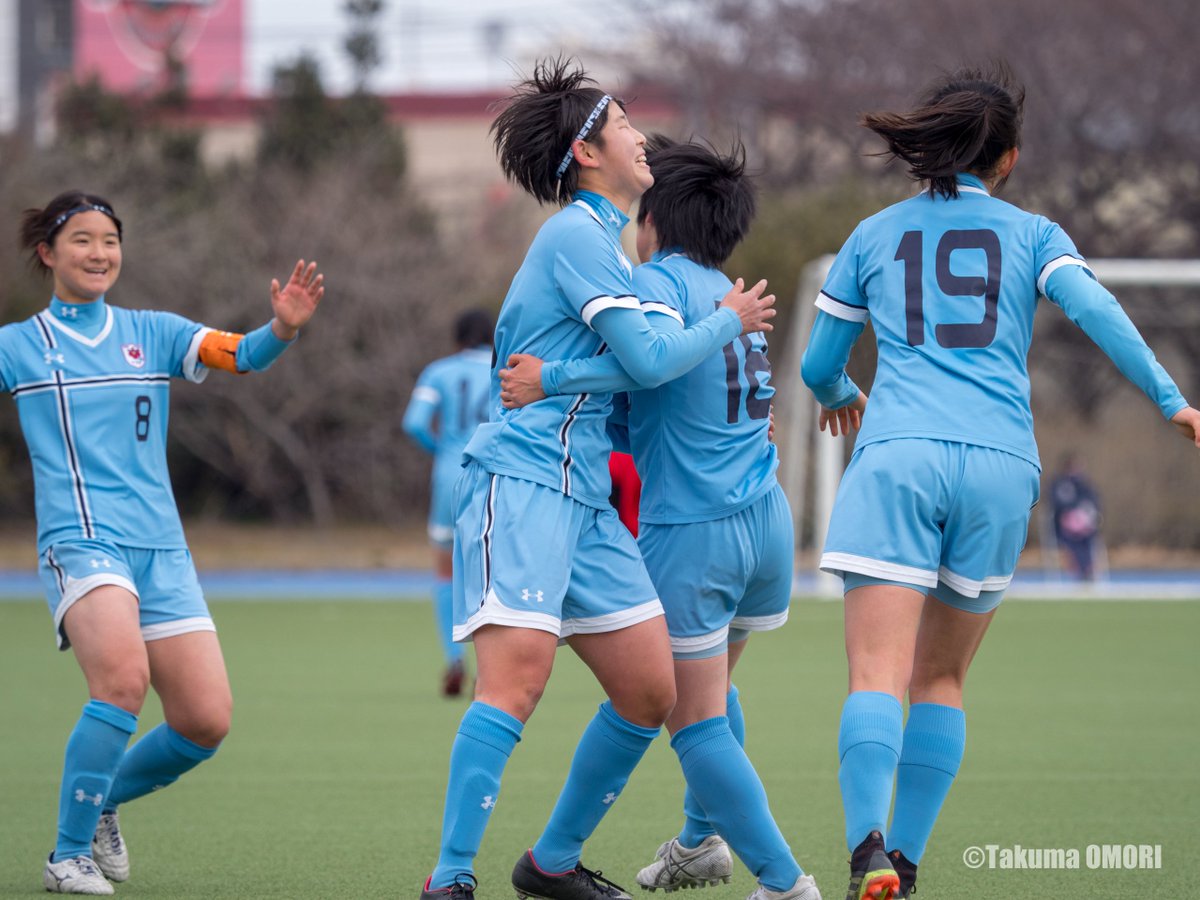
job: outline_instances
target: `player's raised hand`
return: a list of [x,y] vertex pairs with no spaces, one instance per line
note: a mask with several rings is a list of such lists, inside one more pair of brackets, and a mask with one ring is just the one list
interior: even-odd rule
[[831,436],[836,437],[840,434],[848,436],[852,431],[856,431],[861,427],[862,415],[865,410],[867,399],[867,395],[860,391],[856,399],[846,406],[833,410],[823,407],[821,409],[818,423],[820,431],[824,432],[828,425]]
[[1178,431],[1200,448],[1200,411],[1189,406],[1177,413],[1170,421],[1174,424]]
[[523,407],[546,397],[542,387],[541,374],[543,362],[540,358],[526,354],[513,354],[508,357],[507,368],[500,370],[501,388],[500,396],[503,406],[510,409]]
[[768,320],[776,315],[776,311],[773,307],[776,299],[773,294],[763,295],[767,285],[767,280],[761,280],[747,291],[744,287],[744,279],[738,278],[731,289],[722,300],[721,306],[733,309],[743,324],[742,334],[773,331],[773,327]]
[[287,283],[281,290],[278,279],[271,279],[271,302],[275,317],[272,327],[276,336],[282,340],[291,340],[312,317],[324,294],[323,275],[317,273],[317,262],[306,264],[302,258],[296,264]]

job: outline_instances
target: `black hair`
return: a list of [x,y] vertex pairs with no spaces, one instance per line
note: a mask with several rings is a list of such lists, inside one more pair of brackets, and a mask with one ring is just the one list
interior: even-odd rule
[[1025,92],[1005,63],[997,62],[988,70],[965,68],[945,76],[929,88],[917,108],[907,113],[882,112],[863,115],[859,123],[881,136],[888,143],[888,150],[881,154],[900,159],[907,164],[910,178],[929,182],[931,190],[948,198],[958,197],[956,174],[966,172],[987,178],[992,175],[1002,155],[1014,147],[1019,147]]
[[725,155],[713,147],[692,142],[674,142],[661,135],[653,135],[646,142],[646,154],[655,182],[641,197],[636,222],[642,226],[649,214],[661,249],[678,248],[700,265],[717,269],[725,262],[748,231],[756,210],[755,190],[745,171],[746,157],[744,146],[739,142]]
[[[579,165],[571,158],[561,177],[558,172],[580,131],[605,95],[573,59],[560,57],[538,61],[531,77],[518,83],[504,108],[490,126],[504,175],[542,203],[564,205],[570,202],[578,187]],[[611,104],[598,115],[585,139],[603,146],[602,132],[607,120]]]
[[468,349],[484,345],[492,345],[494,341],[494,324],[491,314],[482,308],[474,308],[463,312],[455,321],[454,332],[456,345],[461,348]]
[[111,203],[103,197],[77,190],[69,190],[55,197],[42,209],[31,208],[24,211],[21,218],[20,237],[20,249],[31,251],[29,261],[31,268],[44,274],[49,270],[42,261],[37,249],[42,242],[51,246],[56,235],[73,215],[87,211],[99,211],[109,217],[116,226],[119,241],[123,236],[123,228],[120,220],[115,214]]

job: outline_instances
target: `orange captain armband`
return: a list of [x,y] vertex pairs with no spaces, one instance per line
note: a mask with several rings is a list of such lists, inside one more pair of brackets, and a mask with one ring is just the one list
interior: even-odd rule
[[211,369],[220,369],[237,374],[245,374],[238,370],[236,361],[237,355],[237,348],[245,335],[231,332],[212,330],[205,334],[201,341],[198,354],[199,360],[203,365]]

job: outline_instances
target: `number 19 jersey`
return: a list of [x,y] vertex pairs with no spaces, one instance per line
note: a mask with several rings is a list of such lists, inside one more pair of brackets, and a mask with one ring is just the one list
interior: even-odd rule
[[838,254],[816,303],[821,310],[845,320],[873,323],[878,347],[877,370],[857,446],[895,438],[916,437],[961,442],[1000,449],[1039,464],[1033,429],[1027,361],[1037,302],[1051,273],[1063,265],[1087,266],[1068,236],[1057,224],[991,196],[977,177],[959,175],[959,198],[949,200],[927,191],[889,207],[861,222]]
[[156,549],[185,549],[186,545],[169,478],[166,459],[169,381],[173,376],[201,382],[209,371],[198,360],[200,340],[209,329],[172,313],[107,307],[99,333],[86,337],[48,309],[29,319],[0,328],[0,386],[13,394],[33,465],[39,554],[58,541],[78,539],[101,539],[123,546]]

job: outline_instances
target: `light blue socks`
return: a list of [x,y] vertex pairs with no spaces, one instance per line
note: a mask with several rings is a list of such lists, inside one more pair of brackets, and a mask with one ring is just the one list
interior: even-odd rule
[[903,744],[897,772],[895,809],[887,843],[888,850],[898,849],[914,864],[919,864],[938,815],[959,769],[965,748],[965,715],[962,709],[932,703],[912,704],[903,736]]
[[578,862],[584,841],[589,837],[620,794],[629,777],[660,729],[639,726],[624,719],[613,710],[611,702],[605,701],[585,730],[577,747],[568,776],[544,832],[532,849],[534,860],[542,870],[555,874],[572,870]]
[[[685,848],[696,848],[708,837],[717,833],[709,822],[703,808],[689,785],[685,790],[684,801],[685,822],[679,836],[679,841]],[[737,688],[733,685],[727,695],[727,716],[729,723],[729,728],[738,744],[744,748],[745,742],[745,728],[744,717]]]
[[721,716],[695,723],[679,730],[673,737],[671,743],[679,758],[686,780],[709,821],[765,888],[776,891],[787,891],[804,872],[796,862],[769,809],[765,789],[742,747],[731,731],[727,717]]
[[91,842],[129,739],[136,730],[137,716],[112,704],[92,699],[83,708],[81,716],[67,741],[60,797],[57,838],[54,856],[56,861],[82,856],[92,857]]
[[888,693],[859,691],[850,694],[844,704],[839,731],[838,748],[840,764],[839,775],[845,818],[847,846],[852,851],[874,829],[886,835],[886,826],[903,734],[903,714],[900,702]]
[[215,754],[218,747],[208,748],[192,742],[163,723],[154,728],[135,743],[124,755],[117,770],[104,812],[112,812],[118,805],[173,784],[180,776]]
[[492,811],[498,799],[501,776],[511,753],[521,736],[524,724],[501,709],[475,701],[464,714],[451,750],[449,779],[447,787],[440,856],[429,883],[431,889],[450,887],[459,875],[473,875],[473,863]]

